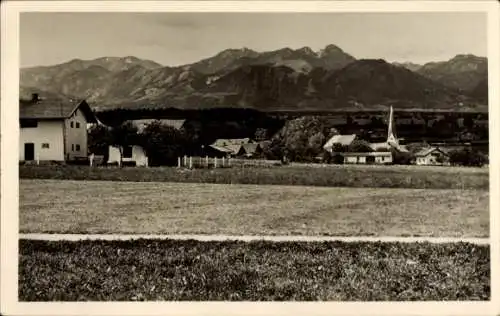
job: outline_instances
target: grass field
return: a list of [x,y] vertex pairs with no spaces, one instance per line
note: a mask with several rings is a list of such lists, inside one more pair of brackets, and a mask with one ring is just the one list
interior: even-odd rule
[[487,168],[428,167],[410,166],[374,166],[328,165],[321,167],[321,165],[295,165],[267,168],[250,167],[244,168],[196,169],[192,170],[164,167],[154,168],[147,168],[127,167],[123,168],[76,166],[33,166],[27,165],[19,166],[19,174],[22,179],[97,180],[149,182],[215,183],[220,184],[256,184],[320,186],[332,187],[389,188],[440,189],[466,189],[489,190],[489,174]]
[[230,185],[175,183],[92,181],[29,180],[21,179],[20,184],[20,232],[78,233],[185,233],[251,235],[340,235],[481,237],[489,237],[489,192],[480,190],[436,190],[368,188],[338,188],[286,186]]
[[490,296],[490,270],[489,247],[462,243],[448,244],[348,243],[337,242],[311,243],[287,242],[280,243],[264,242],[229,242],[165,241],[102,241],[56,242],[20,240],[19,279],[19,300],[24,301],[99,301],[108,300],[119,301],[142,300],[230,300],[265,301],[272,300],[389,301],[488,300]]

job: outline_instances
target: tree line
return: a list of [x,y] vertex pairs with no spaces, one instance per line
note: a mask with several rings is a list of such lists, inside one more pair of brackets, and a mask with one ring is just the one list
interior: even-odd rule
[[[163,124],[159,121],[153,121],[145,126],[140,132],[130,121],[126,121],[121,124],[109,127],[102,125],[93,126],[89,132],[89,152],[103,156],[106,162],[108,158],[109,145],[119,148],[121,163],[123,158],[123,147],[128,146],[139,145],[144,149],[147,156],[149,165],[176,165],[178,157],[186,155],[191,156],[204,155],[203,148],[212,143],[215,139],[206,137],[204,129],[198,130],[187,128],[178,129]],[[331,127],[327,117],[319,116],[305,116],[287,121],[277,133],[272,134],[266,129],[258,128],[250,138],[260,143],[262,150],[262,159],[302,162],[316,162],[318,158],[327,163],[343,163],[343,152],[369,152],[373,150],[362,137],[355,140],[348,146],[335,144],[331,154],[323,149],[324,144],[333,136],[341,133],[335,128]],[[449,153],[450,163],[456,165],[479,166],[487,162],[486,155],[466,147]],[[396,164],[412,164],[415,160],[415,153],[426,144],[414,144],[409,147],[409,152],[401,152],[391,148],[393,161]]]

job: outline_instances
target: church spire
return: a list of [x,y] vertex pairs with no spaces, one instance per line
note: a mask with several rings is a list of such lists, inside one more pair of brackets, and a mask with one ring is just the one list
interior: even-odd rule
[[391,106],[390,108],[390,112],[388,126],[388,130],[387,143],[389,144],[398,145],[398,141],[395,134],[395,129],[393,111],[393,107]]

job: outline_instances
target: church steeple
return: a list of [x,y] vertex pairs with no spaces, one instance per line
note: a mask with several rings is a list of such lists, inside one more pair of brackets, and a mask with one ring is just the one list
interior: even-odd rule
[[399,145],[398,140],[395,134],[395,129],[393,112],[393,108],[391,105],[390,110],[390,112],[388,126],[388,130],[387,143],[393,145]]

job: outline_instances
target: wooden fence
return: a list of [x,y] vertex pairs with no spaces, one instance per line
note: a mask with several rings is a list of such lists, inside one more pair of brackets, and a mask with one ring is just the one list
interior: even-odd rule
[[178,157],[177,167],[182,168],[220,168],[243,167],[269,167],[274,166],[281,165],[281,161],[272,160],[250,159],[223,158],[201,157],[196,156],[196,157],[185,156],[183,157]]

